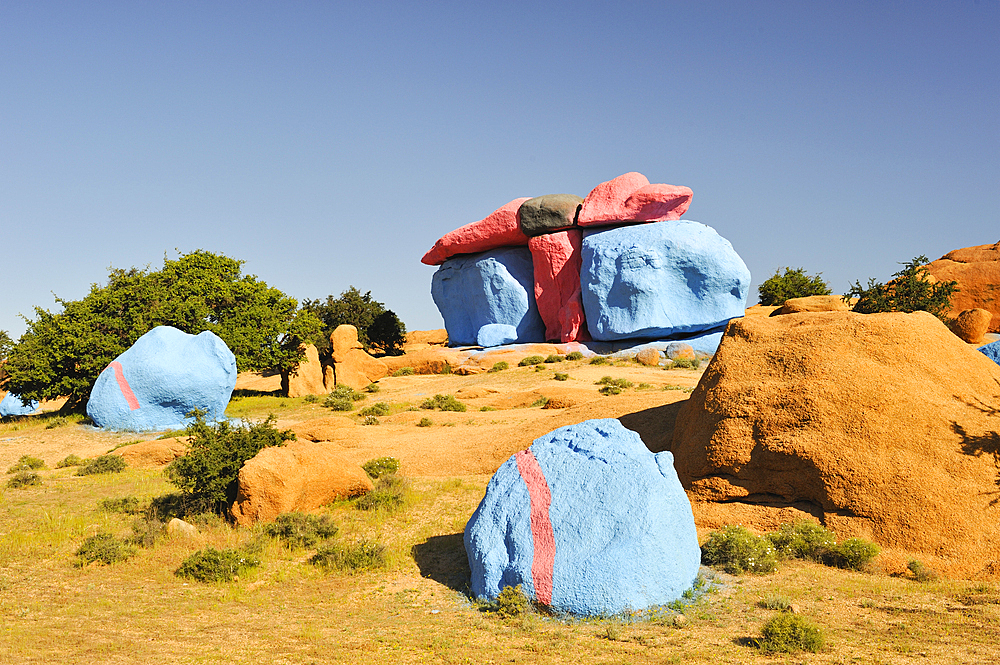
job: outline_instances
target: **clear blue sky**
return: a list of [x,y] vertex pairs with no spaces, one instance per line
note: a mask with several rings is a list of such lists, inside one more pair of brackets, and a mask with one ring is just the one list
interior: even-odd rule
[[78,300],[113,267],[162,266],[163,256],[202,248],[245,260],[244,270],[299,299],[337,294],[353,284],[395,310],[411,330],[443,326],[429,294],[432,269],[418,259],[443,233],[481,218],[515,197],[565,192],[585,196],[594,185],[628,171],[695,190],[687,218],[709,224],[730,240],[754,274],[750,303],[756,302],[756,285],[782,265],[803,266],[842,293],[854,279],[884,278],[919,253],[935,258],[954,248],[1000,241],[1000,0],[951,1],[502,3],[270,2],[57,2],[0,0],[0,327],[19,337],[34,306],[57,309],[52,294]]

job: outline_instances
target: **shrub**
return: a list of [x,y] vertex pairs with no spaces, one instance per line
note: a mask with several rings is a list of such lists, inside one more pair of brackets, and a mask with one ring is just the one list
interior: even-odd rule
[[365,392],[372,393],[372,394],[380,392],[380,386],[376,383],[371,383],[364,388]]
[[671,364],[666,365],[664,369],[690,369],[697,370],[700,366],[700,360],[696,358],[694,359],[677,358],[677,359],[672,360]]
[[404,480],[394,475],[385,475],[376,480],[374,489],[363,495],[356,500],[355,507],[360,510],[388,512],[393,512],[404,505],[406,485]]
[[336,299],[331,294],[324,300],[303,300],[302,309],[314,314],[322,321],[323,329],[314,341],[322,356],[328,356],[331,352],[329,339],[331,334],[339,325],[348,324],[357,327],[358,341],[369,350],[377,349],[388,355],[401,355],[406,331],[405,326],[394,312],[385,308],[384,304],[373,299],[370,291],[362,295],[356,287],[351,286]]
[[917,582],[928,582],[936,580],[939,576],[935,571],[916,560],[910,560],[907,565],[908,570],[913,574]]
[[104,499],[98,503],[98,508],[105,512],[129,514],[136,514],[140,512],[140,503],[137,497],[130,496]]
[[579,360],[583,359],[583,354],[579,351],[574,351],[566,354],[566,360],[572,361]]
[[605,385],[599,389],[599,393],[607,396],[621,394],[622,390],[619,386],[615,385]]
[[260,566],[260,561],[246,552],[238,549],[229,549],[219,550],[209,547],[198,551],[186,558],[175,572],[175,575],[201,582],[218,582],[229,581],[248,570]]
[[720,530],[711,533],[709,539],[701,548],[703,564],[710,566],[721,568],[726,572],[735,575],[747,572],[759,574],[773,572],[776,568],[776,555],[773,547],[767,539],[755,535],[742,526],[729,525]]
[[425,417],[423,417],[417,424],[418,427],[428,427],[433,425],[433,423],[429,418]]
[[484,412],[497,411],[497,408],[492,406],[483,406],[481,407],[480,408],[480,412]]
[[530,366],[542,364],[545,360],[542,356],[538,355],[534,355],[523,358],[518,364],[518,366]]
[[73,466],[78,466],[83,464],[84,460],[74,454],[71,454],[56,464],[56,468],[65,468]]
[[238,473],[244,463],[255,456],[266,447],[283,445],[285,440],[294,440],[295,436],[290,430],[280,431],[273,426],[274,420],[273,414],[261,422],[244,425],[232,425],[226,421],[211,425],[206,424],[201,414],[196,414],[196,419],[186,430],[189,440],[187,454],[173,461],[165,470],[166,478],[181,490],[190,504],[200,504],[215,512],[223,512],[236,498]]
[[866,570],[871,562],[880,553],[880,548],[874,543],[858,538],[850,538],[836,545],[829,553],[824,562],[835,567],[858,571]]
[[383,457],[370,460],[361,466],[369,477],[375,480],[381,477],[386,476],[395,475],[399,469],[399,464],[398,460],[392,457]]
[[818,652],[824,647],[824,638],[820,629],[800,615],[783,613],[773,617],[764,624],[761,631],[761,637],[756,640],[756,645],[759,650],[765,653],[793,653],[801,651]]
[[117,455],[105,454],[92,459],[88,461],[79,467],[76,473],[77,476],[118,473],[122,472],[128,466],[126,461],[121,457]]
[[644,382],[642,382],[638,384],[637,389],[642,390],[647,390],[652,388],[651,384]]
[[565,381],[569,379],[569,375],[566,373],[560,373],[556,372],[554,375],[553,379],[559,381]]
[[126,560],[136,553],[136,548],[130,543],[106,533],[99,533],[84,540],[76,554],[79,558],[77,565],[81,567],[89,563],[98,561],[107,565]]
[[338,529],[329,515],[316,515],[299,512],[291,512],[278,515],[274,522],[265,527],[265,533],[272,538],[280,538],[289,548],[302,548],[311,547],[317,543],[336,536]]
[[621,378],[616,379],[609,376],[604,376],[595,384],[604,386],[598,391],[604,395],[616,395],[621,393],[622,389],[630,388],[634,385],[629,381],[627,379]]
[[323,406],[335,411],[345,411],[343,412],[352,411],[355,407],[353,401],[345,397],[337,397],[329,396],[323,401]]
[[495,602],[495,611],[498,616],[503,619],[509,619],[514,618],[526,613],[530,610],[530,603],[520,584],[515,587],[506,586],[502,589]]
[[381,425],[380,421],[377,416],[369,414],[365,416],[361,422],[362,426],[370,426]]
[[319,397],[310,393],[303,398],[305,403],[310,404],[316,403],[319,401]]
[[25,470],[16,473],[8,480],[6,486],[9,488],[16,489],[31,486],[41,485],[41,477],[36,472]]
[[390,412],[390,404],[383,402],[378,402],[363,409],[359,413],[359,415],[364,417],[371,416],[387,416]]
[[530,405],[530,407],[544,407],[548,402],[548,398],[542,396]]
[[602,356],[596,356],[590,360],[589,365],[601,365],[612,364],[612,362],[609,358]]
[[759,606],[765,609],[783,611],[789,611],[791,608],[791,603],[785,596],[770,596],[760,601]]
[[144,548],[150,548],[163,536],[164,532],[165,523],[154,517],[148,517],[141,519],[136,519],[132,525],[132,534],[128,541]]
[[867,288],[862,288],[858,280],[845,296],[845,300],[854,297],[859,298],[852,310],[859,313],[900,312],[926,311],[944,320],[950,307],[950,298],[959,289],[956,281],[931,282],[925,264],[929,262],[926,256],[921,255],[904,264],[904,268],[895,273],[889,283],[883,284],[869,278]]
[[339,399],[348,399],[352,401],[360,401],[365,400],[367,396],[363,393],[345,385],[338,385],[330,392],[328,398]]
[[412,375],[414,374],[414,368],[410,367],[404,367],[394,371],[392,374],[393,377],[398,377]]
[[12,474],[21,471],[31,471],[44,468],[45,464],[44,461],[39,458],[28,455],[22,455],[7,471],[8,474]]
[[558,363],[564,361],[564,357],[560,355],[556,354],[551,354],[545,358],[543,362],[546,363]]
[[779,557],[805,559],[820,562],[824,561],[836,544],[835,533],[807,519],[801,519],[788,524],[782,525],[778,531],[767,534],[766,538],[770,541]]
[[829,295],[831,291],[827,283],[819,277],[822,273],[812,276],[807,275],[803,268],[793,268],[785,267],[782,275],[780,267],[773,275],[758,286],[759,302],[763,305],[782,305],[787,299],[817,295]]
[[439,409],[442,411],[461,412],[465,412],[467,409],[466,405],[459,401],[453,395],[442,395],[438,394],[433,397],[425,400],[420,405],[420,409]]
[[499,361],[492,365],[494,366],[487,371],[489,372],[497,372],[509,369],[509,364],[505,361]]
[[321,546],[309,560],[311,564],[327,569],[350,570],[354,571],[372,569],[382,567],[385,563],[385,547],[379,543],[361,540],[351,545],[345,546],[337,543]]

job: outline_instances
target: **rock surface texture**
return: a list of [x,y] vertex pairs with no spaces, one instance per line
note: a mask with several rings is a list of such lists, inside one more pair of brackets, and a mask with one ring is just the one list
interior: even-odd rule
[[208,331],[195,335],[190,335],[172,327],[158,326],[142,336],[127,350],[115,359],[99,376],[92,390],[87,406],[87,414],[99,428],[121,431],[150,431],[182,428],[190,419],[185,415],[195,409],[204,410],[207,422],[222,419],[237,379],[236,359],[221,338]]
[[286,396],[291,398],[309,395],[322,395],[331,391],[324,385],[324,369],[320,361],[317,348],[311,344],[304,346],[304,357],[294,370],[282,372],[282,390]]
[[343,385],[360,390],[388,374],[390,370],[385,363],[367,353],[359,341],[357,327],[347,324],[342,324],[332,331],[330,338],[333,362],[333,385],[331,385],[329,376],[325,376],[326,392],[332,391],[335,385]]
[[617,420],[592,420],[554,430],[535,440],[530,448],[509,458],[491,479],[484,498],[466,526],[464,541],[472,572],[472,591],[478,598],[495,599],[503,587],[520,585],[528,597],[557,611],[581,615],[608,615],[670,603],[690,587],[699,569],[700,553],[690,504],[675,474],[670,453],[650,454],[637,434],[624,428]]
[[305,441],[292,441],[283,446],[268,447],[246,462],[239,472],[237,497],[230,510],[233,519],[241,526],[250,526],[258,522],[271,522],[281,513],[313,510],[336,500],[361,495],[373,489],[371,481],[361,467],[348,461],[330,445]]
[[951,298],[949,316],[954,317],[964,310],[979,308],[987,310],[993,315],[988,332],[1000,332],[1000,242],[990,245],[983,245],[954,250],[927,265],[928,273],[939,281],[957,281],[959,290]]
[[904,571],[909,555],[949,577],[984,578],[1000,576],[1000,437],[1000,367],[959,340],[937,318],[925,312],[861,315],[847,311],[744,318],[730,322],[715,356],[691,396],[679,411],[669,448],[674,453],[677,472],[700,514],[699,501],[734,509],[741,504],[749,509],[744,515],[796,509],[814,515],[843,537],[864,537],[885,547],[882,566],[889,572]]
[[770,313],[770,316],[775,316],[805,312],[850,311],[850,305],[839,295],[818,295],[787,299],[782,306]]
[[580,334],[586,332],[580,280],[582,233],[578,228],[532,237],[528,245],[532,256],[534,280],[534,297],[541,317],[545,326],[545,340],[567,342],[590,338]]
[[968,343],[975,344],[982,343],[984,336],[989,329],[993,316],[990,311],[980,308],[970,309],[959,313],[952,322],[950,326],[952,330],[959,338]]
[[581,197],[569,194],[555,194],[533,198],[522,203],[519,212],[520,228],[525,235],[531,237],[563,230],[574,226],[577,213],[583,201]]
[[673,220],[678,220],[687,210],[693,197],[693,191],[687,187],[662,184],[650,184],[645,176],[639,173],[631,172],[599,185],[590,192],[582,204],[577,220],[579,226],[599,226]]
[[37,410],[39,405],[38,401],[30,401],[28,405],[24,405],[20,397],[9,392],[4,394],[0,400],[0,417],[15,416],[21,416],[30,414]]
[[145,441],[116,448],[110,454],[123,457],[131,468],[156,468],[164,466],[181,456],[185,455],[188,449],[188,445],[185,438],[172,437],[172,438]]
[[676,222],[625,227],[585,233],[582,246],[581,291],[589,331],[594,340],[607,341],[634,338],[663,339],[679,333],[690,333],[720,328],[729,320],[743,315],[750,281],[749,270],[729,242],[709,227],[697,222],[682,220]]
[[426,265],[439,265],[455,255],[480,253],[502,247],[527,245],[528,237],[521,231],[518,214],[519,207],[529,198],[518,198],[501,207],[482,220],[464,226],[441,237],[420,261]]
[[476,345],[479,329],[488,324],[507,324],[517,328],[518,341],[531,341],[544,339],[544,326],[538,312],[533,293],[534,283],[531,253],[527,248],[503,248],[480,254],[449,259],[436,271],[432,279],[431,295],[444,320],[450,343],[454,345]]

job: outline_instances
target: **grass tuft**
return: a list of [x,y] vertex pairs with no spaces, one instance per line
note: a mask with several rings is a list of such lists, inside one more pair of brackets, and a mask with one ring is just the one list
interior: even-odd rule
[[361,540],[350,545],[344,545],[337,543],[321,546],[309,560],[311,564],[327,570],[331,569],[355,571],[374,569],[384,566],[386,561],[385,548],[382,544],[366,540]]

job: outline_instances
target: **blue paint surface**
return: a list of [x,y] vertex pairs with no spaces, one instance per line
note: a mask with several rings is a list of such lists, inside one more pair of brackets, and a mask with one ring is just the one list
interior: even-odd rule
[[452,346],[477,345],[480,330],[488,324],[502,324],[515,327],[517,342],[544,342],[544,325],[538,312],[534,297],[533,265],[530,252],[525,246],[493,250],[484,253],[454,257],[442,264],[432,278],[431,295],[442,316]]
[[196,408],[207,411],[205,418],[209,422],[222,419],[236,382],[237,372],[235,357],[219,337],[208,331],[193,336],[171,327],[161,326],[150,330],[115,360],[121,364],[124,376],[140,405],[139,409],[131,410],[110,365],[100,374],[92,390],[87,407],[88,415],[98,427],[119,431],[153,431],[182,428],[192,420],[185,415]]
[[[701,560],[691,505],[677,477],[670,452],[650,453],[638,436],[614,419],[601,419],[560,428],[535,440],[530,448],[545,475],[553,498],[549,513],[556,541],[552,609],[577,615],[609,615],[665,604],[677,599],[694,582]],[[530,524],[530,498],[513,456],[500,467],[488,485],[485,496],[465,528],[464,541],[472,572],[471,587],[475,597],[494,600],[504,586],[520,584],[529,598],[535,598],[532,577],[533,541]]]
[[621,227],[608,230],[585,232],[582,247],[581,292],[589,330],[595,341],[611,341],[625,339],[664,339],[680,335],[721,329],[732,318],[743,316],[751,277],[747,267],[728,241],[709,227],[697,222],[681,220]]
[[996,341],[977,348],[978,350],[999,365],[1000,365],[1000,341]]
[[482,347],[493,347],[516,342],[518,335],[516,327],[506,324],[493,323],[482,326],[477,333],[477,344]]
[[20,397],[11,393],[7,393],[0,402],[0,417],[29,415],[38,409],[39,403],[31,400],[27,406],[23,405]]

